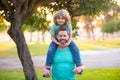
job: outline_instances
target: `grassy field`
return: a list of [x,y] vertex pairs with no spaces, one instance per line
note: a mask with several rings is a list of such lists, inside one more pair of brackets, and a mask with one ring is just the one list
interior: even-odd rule
[[[120,68],[105,68],[103,69],[87,69],[84,71],[82,76],[78,76],[77,74],[76,78],[78,78],[75,80],[120,80]],[[24,79],[24,75],[22,71],[22,70],[0,70],[0,80],[26,80]],[[41,70],[43,69],[36,69],[38,78],[38,80],[51,80],[51,78],[45,79],[47,78],[42,78],[43,71]]]
[[[77,74],[76,78],[78,78],[75,80],[120,80],[120,68],[99,68],[101,69],[97,68],[99,69],[87,69],[84,71],[82,76],[78,76]],[[120,38],[118,39],[106,39],[105,41],[95,40],[75,40],[76,43],[80,50],[95,50],[99,49],[114,48],[120,48]],[[1,70],[0,68],[0,80],[25,80],[23,71],[21,69],[7,70]],[[15,44],[12,42],[3,42],[1,43],[0,44],[0,58],[9,57],[13,57],[17,56],[17,52]],[[50,43],[45,44],[41,43],[35,43],[33,44],[28,44],[29,49],[31,53],[31,55],[35,55],[46,54],[49,44]],[[45,79],[47,78],[42,78],[43,70],[41,69],[36,69],[37,73],[36,71],[38,78],[38,80],[51,80],[51,78]]]
[[[81,40],[83,39],[79,40],[75,40],[75,42],[81,51],[82,50],[95,50],[99,49],[114,48],[120,48],[120,38],[117,38],[113,39],[107,39],[103,41],[101,40]],[[17,50],[15,45],[14,42],[10,41],[11,42],[1,42],[0,45],[0,58],[5,57],[13,57],[17,56]],[[35,55],[46,54],[46,53],[48,49],[49,43],[43,44],[44,43],[39,43],[29,44],[28,42],[28,46],[31,53],[31,55]]]

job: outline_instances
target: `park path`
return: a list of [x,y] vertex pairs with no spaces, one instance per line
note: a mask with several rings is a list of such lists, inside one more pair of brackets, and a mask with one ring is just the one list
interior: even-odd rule
[[[83,61],[87,69],[88,68],[101,68],[116,67],[120,67],[120,48],[114,48],[110,49],[99,50],[95,50],[91,51],[93,50],[87,51],[81,51],[81,56],[83,57]],[[0,58],[0,69],[17,69],[22,68],[22,66],[18,57],[14,57],[12,58]],[[41,55],[37,56],[32,56],[32,58],[34,65],[36,68],[40,68],[44,66],[46,55]]]

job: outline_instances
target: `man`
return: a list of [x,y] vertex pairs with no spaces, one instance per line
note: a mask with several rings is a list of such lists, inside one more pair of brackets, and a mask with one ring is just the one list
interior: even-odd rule
[[59,45],[55,54],[52,66],[52,73],[51,75],[50,68],[45,67],[44,72],[45,76],[48,77],[52,75],[52,80],[76,80],[75,76],[75,72],[77,74],[84,70],[84,66],[82,63],[81,66],[75,68],[75,64],[73,60],[72,54],[68,46],[64,46],[64,44],[68,42],[69,38],[68,30],[66,28],[62,28],[58,29],[58,30],[56,34],[57,36],[57,40],[62,44],[60,47]]

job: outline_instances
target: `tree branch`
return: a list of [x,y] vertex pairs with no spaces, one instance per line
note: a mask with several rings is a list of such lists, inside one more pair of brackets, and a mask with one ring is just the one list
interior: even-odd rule
[[13,14],[13,6],[10,5],[10,1],[9,3],[8,0],[1,0],[1,5],[2,3],[1,8],[1,10],[5,10],[4,11],[5,16],[4,16],[6,20],[11,21],[11,17]]
[[32,15],[35,9],[35,6],[36,0],[29,0],[25,3],[27,4],[24,4],[26,8],[26,12],[25,12],[21,14],[23,16],[21,16],[23,20],[22,21],[21,23],[23,24],[29,17],[30,16]]
[[49,4],[50,3],[58,1],[61,2],[68,2],[72,0],[36,0],[36,4],[34,5],[39,6],[45,6]]

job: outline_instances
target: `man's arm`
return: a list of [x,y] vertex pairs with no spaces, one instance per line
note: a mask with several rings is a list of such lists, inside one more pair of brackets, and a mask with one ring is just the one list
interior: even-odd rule
[[78,74],[82,72],[85,68],[85,66],[86,65],[82,64],[81,65],[77,67],[72,71],[77,74]]

